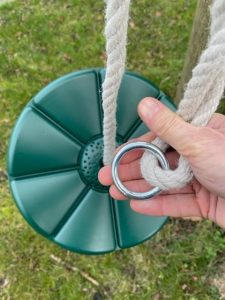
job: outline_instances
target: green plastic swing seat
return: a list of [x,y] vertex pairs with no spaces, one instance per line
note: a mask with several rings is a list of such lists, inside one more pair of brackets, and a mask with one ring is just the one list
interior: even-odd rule
[[[129,201],[116,201],[111,198],[106,187],[101,186],[97,178],[98,171],[102,164],[103,143],[102,136],[102,129],[101,86],[105,73],[104,69],[92,69],[73,73],[60,78],[47,86],[32,99],[24,109],[15,126],[10,143],[8,157],[8,170],[10,185],[17,206],[28,223],[38,232],[50,240],[72,251],[88,254],[99,254],[134,246],[153,236],[166,223],[167,217],[154,217],[137,214],[130,209]],[[170,99],[153,84],[145,79],[127,71],[123,79],[118,98],[118,111],[117,115],[118,133],[117,138],[119,143],[125,142],[129,139],[143,134],[148,130],[137,115],[137,104],[143,97],[150,96],[157,98],[166,105],[174,110],[175,108]]]

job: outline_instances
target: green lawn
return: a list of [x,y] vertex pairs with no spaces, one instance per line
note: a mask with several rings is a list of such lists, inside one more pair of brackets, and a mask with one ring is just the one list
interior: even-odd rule
[[[0,299],[32,300],[103,299],[144,299],[148,300],[177,299],[203,300],[212,299],[220,299],[219,291],[213,284],[213,279],[219,271],[219,265],[224,261],[225,245],[224,232],[209,222],[193,223],[186,221],[171,220],[152,240],[134,248],[102,256],[84,256],[67,252],[36,234],[24,221],[17,210],[9,192],[5,171],[6,167],[5,162],[8,140],[15,121],[20,112],[31,97],[50,81],[64,74],[78,69],[104,66],[103,7],[104,0],[90,0],[86,1],[76,0],[18,0],[4,5],[0,7],[0,156]],[[197,0],[140,0],[132,2],[128,51],[128,69],[136,71],[152,80],[173,98],[182,68]]]

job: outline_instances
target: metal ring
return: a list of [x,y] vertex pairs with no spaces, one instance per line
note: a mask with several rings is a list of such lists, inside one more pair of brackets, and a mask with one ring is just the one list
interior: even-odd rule
[[124,186],[119,177],[118,172],[118,168],[120,161],[125,154],[130,151],[136,149],[143,149],[149,151],[154,155],[156,156],[159,161],[161,166],[164,170],[168,170],[170,169],[168,161],[163,152],[156,146],[150,143],[142,142],[133,142],[135,143],[130,143],[126,145],[117,152],[119,153],[116,154],[112,163],[112,175],[114,183],[121,193],[128,198],[133,199],[143,200],[151,198],[157,195],[162,191],[159,187],[155,187],[149,191],[140,193],[131,191]]

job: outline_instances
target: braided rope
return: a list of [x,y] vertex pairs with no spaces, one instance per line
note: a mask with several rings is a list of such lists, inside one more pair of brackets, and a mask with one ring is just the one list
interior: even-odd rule
[[118,92],[125,69],[126,55],[126,51],[127,33],[129,13],[130,0],[107,0],[106,19],[106,23],[105,34],[107,42],[106,46],[107,56],[107,65],[105,79],[103,85],[103,94],[102,92],[104,117],[103,124],[104,146],[104,154],[103,161],[106,166],[111,163],[114,156],[116,145],[116,112]]
[[[188,84],[182,100],[179,105],[177,113],[180,116],[186,121],[197,126],[205,126],[217,108],[224,92],[225,82],[225,0],[214,0],[211,11],[211,23],[210,34],[207,48],[203,51],[198,64],[193,70],[192,77]],[[116,107],[116,99],[119,87],[124,70],[126,54],[126,43],[129,1],[115,0],[107,0],[107,23],[106,27],[107,49],[108,58],[107,67],[108,77],[103,86],[103,92],[105,99],[103,96],[104,122],[104,130],[105,148],[105,162],[110,163],[113,157],[113,153],[115,148],[115,139],[116,123],[115,119]],[[193,174],[191,169],[187,161],[184,157],[180,157],[177,169],[166,171],[161,169],[155,157],[148,152],[145,152],[141,161],[141,169],[143,177],[154,186],[157,186],[164,190],[175,188],[181,188],[191,181]],[[157,137],[153,143],[159,147],[164,151],[169,147],[165,142]],[[120,20],[120,26],[115,20]],[[120,65],[119,71],[115,65]],[[117,40],[119,36],[122,40]],[[121,19],[125,20],[122,23]],[[116,52],[116,55],[111,54]]]

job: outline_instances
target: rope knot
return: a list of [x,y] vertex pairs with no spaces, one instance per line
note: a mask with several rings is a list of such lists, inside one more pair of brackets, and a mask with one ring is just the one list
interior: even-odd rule
[[[189,165],[187,161],[184,157],[180,157],[177,169],[173,170],[164,170],[159,166],[157,158],[149,152],[146,151],[143,156],[141,162],[141,171],[144,178],[147,182],[151,183],[151,185],[156,186],[163,190],[167,190],[175,188],[181,188],[185,186],[193,178],[193,174]],[[153,143],[157,146],[164,151],[168,148],[168,145],[161,140],[162,139],[157,138]]]

